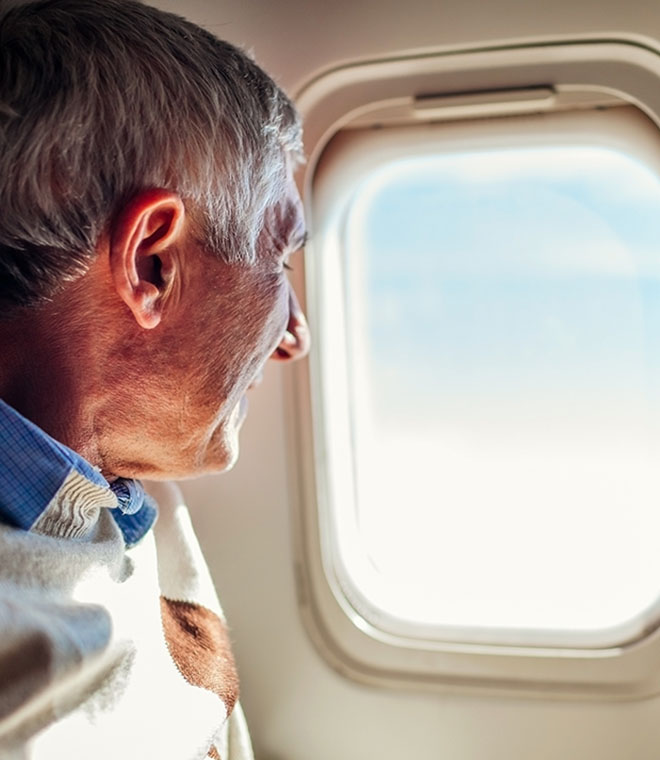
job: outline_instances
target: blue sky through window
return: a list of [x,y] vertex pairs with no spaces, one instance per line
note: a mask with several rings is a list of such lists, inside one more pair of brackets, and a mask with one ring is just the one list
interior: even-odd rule
[[406,160],[382,168],[359,189],[350,215],[347,254],[351,362],[355,392],[358,516],[368,566],[361,583],[368,598],[394,615],[437,624],[587,630],[612,626],[633,617],[660,596],[660,561],[655,546],[660,530],[660,502],[656,485],[660,445],[660,180],[638,160],[606,148],[576,146],[467,153]]

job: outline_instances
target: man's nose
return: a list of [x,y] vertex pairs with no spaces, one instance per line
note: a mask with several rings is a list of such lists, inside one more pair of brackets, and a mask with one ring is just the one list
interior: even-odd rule
[[310,335],[305,316],[301,309],[293,288],[289,286],[289,318],[285,332],[279,344],[271,356],[272,359],[283,361],[291,361],[304,357],[310,350]]

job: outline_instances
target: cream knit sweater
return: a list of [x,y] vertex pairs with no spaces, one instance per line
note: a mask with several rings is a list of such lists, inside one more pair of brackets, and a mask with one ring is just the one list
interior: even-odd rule
[[[0,758],[40,760],[117,759],[195,760],[210,757],[226,760],[250,760],[252,753],[242,713],[236,701],[238,684],[225,621],[178,488],[168,485],[155,485],[152,492],[160,512],[155,526],[137,545],[127,549],[121,532],[108,510],[99,505],[95,486],[73,472],[73,482],[57,496],[61,501],[48,507],[51,519],[30,532],[0,524]],[[73,538],[66,524],[77,526]]]

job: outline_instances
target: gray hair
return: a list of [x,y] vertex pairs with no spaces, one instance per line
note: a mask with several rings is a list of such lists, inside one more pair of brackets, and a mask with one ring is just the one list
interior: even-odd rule
[[141,190],[157,186],[175,191],[200,215],[204,246],[229,261],[252,262],[265,213],[283,194],[289,159],[301,156],[301,130],[294,106],[272,80],[243,52],[180,17],[130,0],[48,0],[7,8],[7,0],[0,2],[0,306],[29,305],[51,297],[63,284],[83,274],[91,263],[100,236],[124,203]]

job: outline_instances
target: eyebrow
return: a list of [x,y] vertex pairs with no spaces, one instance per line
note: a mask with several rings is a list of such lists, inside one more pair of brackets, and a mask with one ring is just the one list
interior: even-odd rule
[[305,246],[309,239],[309,233],[306,228],[301,235],[295,237],[290,247],[291,252],[295,252],[301,249]]

